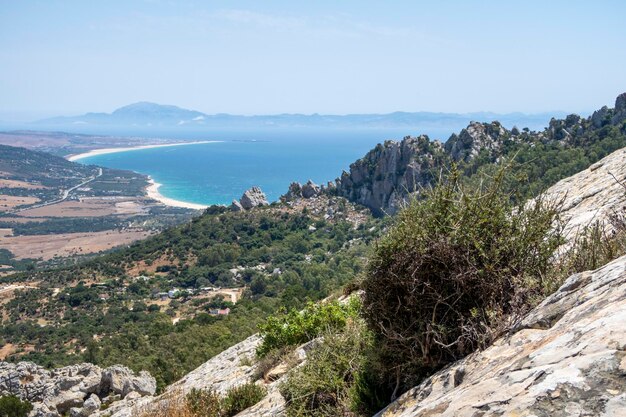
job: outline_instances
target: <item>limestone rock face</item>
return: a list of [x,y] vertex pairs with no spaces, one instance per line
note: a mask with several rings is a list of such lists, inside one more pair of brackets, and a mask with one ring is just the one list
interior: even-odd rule
[[245,191],[239,201],[233,200],[230,207],[232,211],[237,212],[245,210],[249,210],[255,207],[269,205],[265,195],[260,188],[255,186]]
[[284,201],[292,201],[302,197],[302,185],[298,182],[292,182],[289,187],[287,193],[280,198]]
[[231,207],[231,211],[236,212],[243,211],[244,209],[240,202],[236,200],[233,200],[230,209]]
[[493,345],[483,351],[475,353],[439,372],[405,394],[377,415],[378,417],[457,416],[534,416],[538,417],[582,415],[587,416],[622,416],[626,407],[626,301],[626,257],[622,257],[595,271],[581,273],[571,276],[558,291],[532,310],[509,336],[498,339]]
[[443,156],[443,147],[438,141],[430,141],[427,136],[414,137],[406,137],[401,142],[389,141],[378,145],[361,159],[350,165],[350,172],[343,172],[342,176],[335,181],[337,194],[369,208],[377,215],[395,213],[402,205],[407,196],[414,192],[421,186],[430,184],[432,177],[432,170],[437,164],[437,160]]
[[148,373],[143,371],[137,376],[127,368],[119,365],[114,365],[103,371],[101,384],[105,390],[118,394],[124,397],[131,392],[138,392],[140,396],[147,395],[153,395],[156,391],[156,380]]
[[548,189],[546,193],[546,198],[552,201],[562,201],[561,217],[566,223],[564,232],[568,239],[572,239],[581,229],[595,221],[606,222],[610,216],[623,210],[626,206],[626,162],[626,147],[611,154],[579,173],[560,181]]
[[615,107],[615,114],[612,119],[612,124],[616,124],[625,119],[626,119],[626,93],[623,93],[616,98]]
[[308,180],[302,187],[301,193],[303,198],[308,198],[306,199],[316,196],[320,191],[320,187],[314,183],[310,180]]
[[13,394],[32,403],[34,408],[30,416],[39,417],[57,417],[68,413],[73,416],[89,416],[99,409],[102,402],[101,398],[105,398],[115,391],[120,393],[120,398],[132,391],[137,392],[141,395],[153,395],[156,390],[156,380],[145,371],[137,375],[121,365],[103,369],[91,364],[85,363],[52,370],[47,370],[31,362],[20,362],[16,364],[4,362],[0,362],[0,395]]
[[453,134],[444,145],[446,151],[455,161],[464,160],[468,160],[476,156],[483,150],[487,150],[491,152],[499,150],[503,143],[503,139],[507,137],[509,133],[500,123],[496,122],[489,124],[471,122],[467,128],[461,130],[458,135]]

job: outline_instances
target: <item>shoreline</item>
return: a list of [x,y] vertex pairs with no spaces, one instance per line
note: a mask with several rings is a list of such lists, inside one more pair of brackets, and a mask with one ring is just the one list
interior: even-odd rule
[[163,144],[141,145],[130,147],[123,147],[109,148],[95,149],[82,153],[69,155],[64,158],[70,161],[74,162],[82,159],[94,156],[138,150],[167,147],[190,145],[214,143],[218,143],[222,141],[196,141],[190,142],[173,143]]
[[168,206],[184,208],[198,210],[205,210],[208,206],[200,204],[192,203],[179,200],[172,199],[164,196],[158,191],[162,184],[158,183],[150,176],[148,176],[148,182],[149,184],[146,188],[146,193],[148,197],[161,203]]
[[[91,150],[84,153],[69,155],[64,158],[70,161],[75,162],[82,159],[94,156],[138,150],[167,147],[213,143],[218,143],[222,141],[195,141],[193,142],[187,142],[163,144],[142,145],[131,147],[105,148]],[[158,183],[148,174],[148,185],[145,189],[147,197],[157,201],[167,206],[191,209],[196,210],[204,210],[209,206],[177,200],[163,196],[158,190],[162,184]]]

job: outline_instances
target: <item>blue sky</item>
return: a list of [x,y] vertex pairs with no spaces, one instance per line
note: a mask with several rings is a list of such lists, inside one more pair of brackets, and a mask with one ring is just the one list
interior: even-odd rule
[[109,111],[126,104],[142,100],[175,105],[211,113],[263,114],[284,113],[350,113],[408,111],[468,112],[472,111],[533,112],[557,110],[581,112],[612,104],[616,94],[626,91],[626,1],[608,1],[363,1],[112,1],[0,0],[0,113],[70,114],[88,111]]

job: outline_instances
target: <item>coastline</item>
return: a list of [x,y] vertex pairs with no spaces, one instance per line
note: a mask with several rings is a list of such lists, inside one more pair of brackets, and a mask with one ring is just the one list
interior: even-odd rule
[[148,176],[149,180],[148,179],[149,184],[146,188],[146,193],[148,197],[152,199],[160,202],[165,205],[175,207],[185,208],[197,210],[204,210],[209,206],[177,200],[165,197],[158,190],[161,184],[154,181],[154,179],[150,176]]
[[[84,158],[101,155],[139,150],[166,147],[202,144],[213,143],[217,143],[222,141],[196,141],[192,142],[187,142],[163,144],[143,145],[131,147],[107,148],[93,150],[79,154],[69,155],[65,157],[68,161],[74,162]],[[172,199],[164,196],[157,190],[162,184],[155,182],[152,177],[148,174],[148,185],[145,190],[148,197],[161,203],[168,206],[184,208],[196,210],[204,210],[209,206]]]
[[142,145],[130,147],[105,148],[101,149],[96,149],[92,150],[82,153],[65,156],[66,160],[74,162],[86,158],[100,155],[139,150],[156,148],[167,147],[190,145],[213,143],[217,143],[222,141],[193,141],[195,142],[190,142],[172,143],[164,144]]

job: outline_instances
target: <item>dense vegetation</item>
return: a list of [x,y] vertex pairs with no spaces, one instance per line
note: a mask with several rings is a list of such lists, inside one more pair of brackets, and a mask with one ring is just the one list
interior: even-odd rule
[[29,402],[20,400],[17,396],[11,395],[7,395],[0,397],[0,417],[26,417],[34,407]]
[[[146,369],[158,379],[159,388],[174,381],[212,356],[255,332],[264,318],[281,308],[298,308],[310,301],[317,301],[354,278],[363,268],[366,246],[380,231],[379,222],[371,220],[356,227],[347,220],[328,221],[305,214],[283,212],[278,206],[241,213],[232,213],[216,207],[185,225],[174,228],[124,249],[76,266],[14,275],[4,280],[41,281],[40,289],[16,292],[15,297],[3,307],[9,318],[0,331],[4,342],[33,345],[34,351],[12,355],[9,360],[32,360],[50,367],[86,360],[103,366],[120,363],[137,370]],[[245,288],[242,299],[235,304],[199,290],[210,287]],[[174,297],[163,304],[159,295],[174,288],[180,289]],[[213,308],[231,308],[230,315],[219,317],[209,314]]]
[[362,287],[364,291],[363,314],[380,347],[380,359],[388,373],[387,380],[398,390],[404,390],[416,384],[421,378],[487,344],[505,328],[509,322],[527,311],[533,301],[546,295],[544,289],[550,287],[545,281],[554,251],[562,243],[558,229],[552,229],[559,207],[545,205],[541,201],[528,205],[513,206],[507,193],[502,192],[502,175],[480,188],[469,189],[461,184],[458,174],[453,171],[447,178],[399,213],[389,233],[378,242]]

